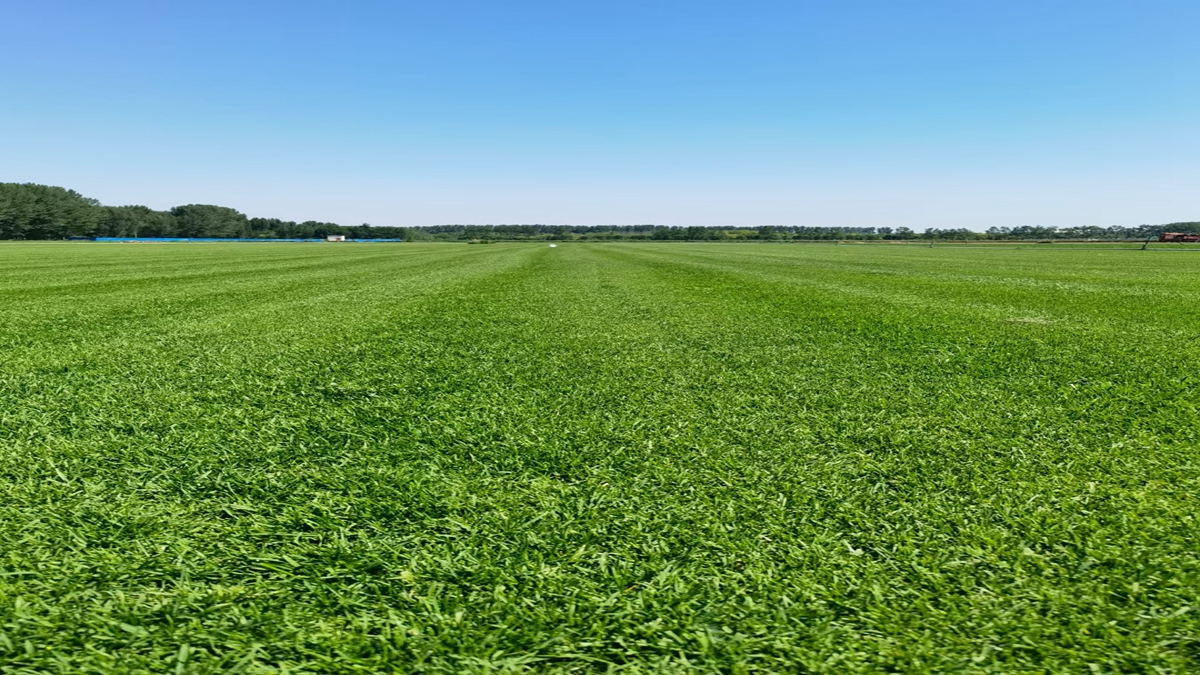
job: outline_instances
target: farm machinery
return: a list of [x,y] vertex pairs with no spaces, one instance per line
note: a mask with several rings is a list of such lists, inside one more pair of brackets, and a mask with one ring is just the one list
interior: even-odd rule
[[1159,234],[1158,242],[1200,243],[1200,234],[1192,233],[1164,232]]

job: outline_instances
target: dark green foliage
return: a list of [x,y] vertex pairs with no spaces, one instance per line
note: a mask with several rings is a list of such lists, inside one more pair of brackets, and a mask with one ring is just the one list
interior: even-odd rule
[[31,184],[0,183],[0,239],[62,239],[72,237],[89,237],[322,238],[330,234],[342,234],[354,239],[419,239],[431,237],[408,228],[363,225],[348,227],[326,222],[308,221],[300,223],[271,218],[249,218],[234,209],[210,205],[189,205],[176,207],[167,212],[157,211],[144,206],[102,206],[95,200],[63,188]]
[[295,231],[296,223],[275,218],[250,218],[248,224],[252,237],[263,238],[311,238],[309,237],[297,237],[293,234]]
[[0,239],[59,239],[71,236],[85,236],[91,233],[100,216],[97,202],[65,188],[33,184],[0,183]]
[[1200,427],[1200,282],[1193,254],[1113,250],[635,244],[446,246],[0,244],[0,248],[0,673],[722,672],[1190,673],[1200,671]]
[[1010,239],[1014,240],[1029,239],[1068,239],[1091,240],[1120,239],[1144,239],[1157,236],[1161,232],[1183,232],[1200,233],[1200,222],[1179,222],[1162,225],[1144,225],[1136,227],[1124,227],[1116,226],[1105,228],[1090,226],[1063,228],[1028,226],[1009,228],[990,228],[985,235],[990,239]]
[[175,237],[178,230],[176,220],[170,212],[156,211],[144,206],[121,206],[117,207],[102,207],[102,212],[94,236],[113,237]]
[[352,239],[402,239],[407,240],[419,238],[412,229],[386,226],[374,226],[365,223],[359,226],[343,226],[333,223],[310,221],[299,223],[277,219],[253,218],[249,220],[250,236],[258,238],[323,238],[328,235],[335,234],[345,235]]
[[193,204],[171,208],[171,215],[175,218],[178,236],[187,237],[224,237],[233,238],[249,236],[249,223],[245,215],[231,208],[211,205]]

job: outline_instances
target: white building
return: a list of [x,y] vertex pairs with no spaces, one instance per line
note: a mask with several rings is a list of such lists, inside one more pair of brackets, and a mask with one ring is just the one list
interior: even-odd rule
[[342,242],[346,241],[346,235],[331,235],[326,235],[326,241],[331,242]]

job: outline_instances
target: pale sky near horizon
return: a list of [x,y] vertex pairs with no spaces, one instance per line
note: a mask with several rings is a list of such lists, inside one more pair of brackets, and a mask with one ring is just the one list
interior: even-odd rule
[[403,226],[455,223],[509,223],[945,227],[1130,225],[1200,219],[1200,51],[1194,46],[1200,6],[1196,0],[975,2],[914,0],[755,2],[342,1],[48,2],[6,4],[0,15],[0,181],[63,185],[108,204],[221,204],[258,216]]

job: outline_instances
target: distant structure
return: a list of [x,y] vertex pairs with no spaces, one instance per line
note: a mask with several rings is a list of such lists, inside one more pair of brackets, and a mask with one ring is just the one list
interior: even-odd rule
[[1200,242],[1200,234],[1191,233],[1169,232],[1164,232],[1159,234],[1159,242]]
[[332,234],[326,236],[325,240],[328,242],[346,242],[346,235],[336,235]]

